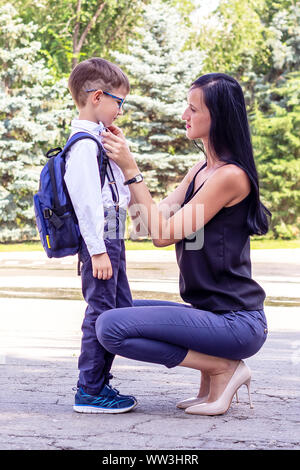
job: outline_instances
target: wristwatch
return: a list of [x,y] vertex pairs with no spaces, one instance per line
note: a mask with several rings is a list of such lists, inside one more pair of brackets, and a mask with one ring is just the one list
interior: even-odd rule
[[123,183],[124,185],[128,185],[134,183],[138,183],[142,181],[143,181],[143,177],[142,174],[139,174],[137,175],[131,179],[128,180]]

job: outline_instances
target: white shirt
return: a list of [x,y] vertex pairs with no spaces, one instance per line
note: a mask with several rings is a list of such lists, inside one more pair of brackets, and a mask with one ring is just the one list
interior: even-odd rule
[[[90,256],[106,252],[105,244],[103,239],[104,223],[104,207],[110,207],[114,205],[110,188],[106,176],[104,185],[101,191],[101,186],[98,161],[97,160],[98,147],[95,141],[84,139],[74,144],[66,156],[66,170],[64,178],[78,221],[81,234],[87,246]],[[110,159],[110,164],[113,171],[119,194],[119,206],[126,210],[130,201],[130,191],[128,187],[123,185],[125,179],[121,170],[115,162]],[[101,142],[100,135],[105,126],[101,123],[97,124],[93,122],[85,120],[74,119],[71,123],[71,132],[70,136],[78,132],[87,132],[96,137]]]

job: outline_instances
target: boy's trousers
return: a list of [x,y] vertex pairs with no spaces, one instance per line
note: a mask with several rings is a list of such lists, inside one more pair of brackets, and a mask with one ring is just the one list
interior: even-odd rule
[[93,277],[92,268],[92,262],[85,243],[83,242],[79,255],[79,259],[81,263],[82,292],[85,300],[88,304],[82,326],[83,335],[81,345],[81,352],[78,363],[79,372],[78,387],[82,387],[86,393],[93,395],[98,395],[104,385],[109,383],[110,376],[110,371],[114,357],[114,355],[108,352],[98,341],[95,330],[95,322],[101,313],[112,308],[128,307],[132,306],[132,299],[129,284],[127,279],[126,270],[125,249],[123,237],[126,217],[126,211],[120,209],[116,212],[114,208],[105,209],[105,234],[104,238],[108,256],[109,256],[112,266],[113,274],[110,280],[104,280]]

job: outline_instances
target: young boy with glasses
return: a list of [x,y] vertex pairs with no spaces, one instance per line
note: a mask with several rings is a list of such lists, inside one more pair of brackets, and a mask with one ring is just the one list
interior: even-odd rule
[[[123,173],[116,164],[108,159],[104,185],[101,190],[97,143],[91,139],[83,139],[73,145],[66,158],[65,182],[77,217],[83,241],[79,256],[81,267],[82,290],[87,306],[82,326],[81,352],[78,363],[79,375],[73,409],[77,412],[86,413],[121,413],[131,410],[137,403],[134,397],[121,394],[109,385],[110,371],[114,356],[103,348],[98,341],[95,332],[95,323],[101,312],[114,308],[132,306],[132,299],[126,273],[124,234],[127,207],[130,201],[130,191],[124,183]],[[87,132],[101,141],[101,134],[104,129],[109,127],[117,117],[123,113],[122,106],[130,87],[128,79],[118,66],[100,58],[91,58],[80,63],[75,67],[69,77],[68,86],[79,113],[78,118],[71,122],[71,135],[80,132]]]

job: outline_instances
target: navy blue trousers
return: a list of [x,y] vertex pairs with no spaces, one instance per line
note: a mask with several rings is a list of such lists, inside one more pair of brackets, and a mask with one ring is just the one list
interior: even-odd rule
[[190,349],[204,354],[236,360],[252,356],[261,348],[267,337],[267,325],[264,310],[250,311],[232,311],[220,314],[194,308],[189,305],[166,301],[140,300],[134,300],[134,307],[114,309],[105,312],[96,320],[96,333],[99,341],[103,347],[112,353],[135,360],[161,364],[169,368],[179,365],[183,360]]
[[92,262],[86,246],[84,242],[80,251],[79,258],[82,264],[81,270],[82,290],[84,298],[88,305],[86,309],[82,327],[81,353],[78,361],[79,377],[77,385],[83,387],[84,391],[89,394],[96,395],[100,392],[104,385],[108,383],[111,376],[110,371],[114,357],[113,353],[107,351],[99,342],[96,335],[95,326],[96,321],[103,312],[111,309],[132,306],[132,299],[129,284],[127,278],[126,271],[125,248],[123,239],[112,239],[106,238],[105,241],[107,252],[111,262],[113,271],[113,275],[111,279],[105,280],[94,278],[92,272]]

